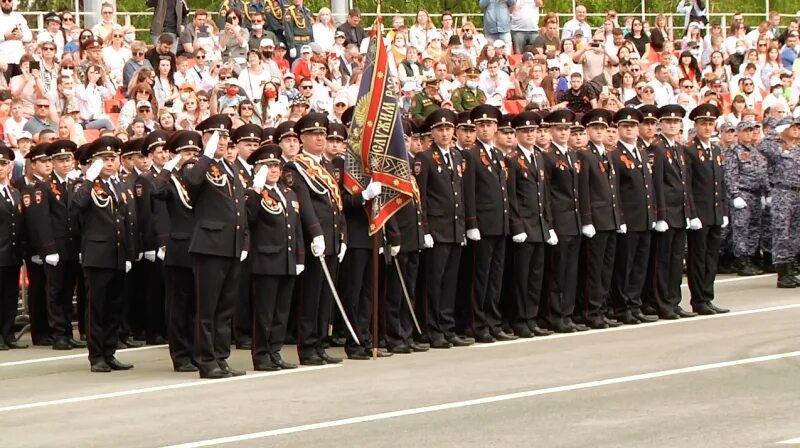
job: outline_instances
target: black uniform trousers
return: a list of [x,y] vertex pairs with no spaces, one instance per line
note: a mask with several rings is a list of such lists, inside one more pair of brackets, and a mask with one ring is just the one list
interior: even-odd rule
[[549,274],[547,280],[547,308],[545,319],[549,324],[554,326],[565,323],[566,319],[571,317],[575,307],[575,301],[577,290],[577,280],[581,238],[576,235],[566,235],[560,237],[557,245],[548,248],[549,252]]
[[653,232],[652,237],[650,260],[648,273],[644,296],[660,314],[668,314],[674,312],[681,301],[681,292],[680,288],[683,272],[683,257],[686,244],[686,230],[682,228],[670,228],[664,232]]
[[722,227],[714,225],[705,227],[699,230],[691,230],[687,232],[688,248],[688,283],[691,296],[691,303],[693,307],[701,304],[711,302],[714,298],[714,282],[717,270],[719,251],[722,238]]
[[[414,329],[413,319],[404,294],[397,269],[394,265],[396,261],[392,260],[392,266],[385,266],[386,280],[384,307],[382,312],[384,332],[387,348],[391,349],[398,346],[409,345],[413,342],[412,336]],[[412,304],[416,303],[415,289],[419,266],[419,252],[410,252],[406,253],[399,253],[395,258],[401,269],[406,288]]]
[[48,320],[46,279],[43,265],[35,264],[29,258],[26,262],[26,268],[29,282],[27,303],[30,322],[30,328],[32,340],[34,344],[52,337]]
[[506,236],[483,236],[480,240],[473,243],[473,257],[470,295],[473,315],[472,324],[475,335],[498,334],[501,330],[502,317],[500,311],[500,297],[503,279],[503,271],[505,263],[506,241]]
[[119,328],[122,317],[122,307],[124,279],[124,272],[116,269],[97,268],[85,267],[84,271],[86,287],[88,311],[87,316],[87,341],[89,353],[89,360],[91,364],[113,357],[116,351],[119,338]]
[[432,248],[425,250],[426,264],[427,286],[426,288],[427,320],[429,338],[431,342],[454,338],[454,310],[456,299],[459,266],[462,249],[461,244],[451,243],[442,243],[436,242]]
[[80,275],[80,266],[77,261],[61,261],[55,266],[44,264],[46,284],[48,320],[54,338],[72,338],[72,301],[78,276]]
[[[300,302],[297,309],[297,347],[299,358],[303,360],[323,352],[322,342],[327,334],[331,318],[333,299],[332,293],[322,268],[320,259],[314,256],[308,251],[305,261],[305,269],[298,281],[300,285]],[[336,276],[336,268],[338,261],[335,255],[326,255],[324,259],[332,277]]]
[[167,333],[170,355],[175,367],[196,362],[195,357],[194,341],[196,306],[195,301],[194,276],[191,268],[174,266],[165,266],[165,283],[167,306]]
[[19,290],[20,266],[6,266],[0,268],[0,343],[7,343],[15,342],[16,338],[13,330],[18,307],[19,295]]
[[349,354],[359,351],[360,347],[371,349],[372,345],[371,323],[372,309],[372,293],[373,275],[371,262],[372,258],[372,249],[354,249],[348,248],[340,268],[338,281],[340,297],[349,320],[355,331],[360,341],[360,345],[356,344],[349,332],[346,332],[345,352]]
[[642,302],[641,296],[647,273],[647,264],[650,248],[650,231],[628,231],[628,234],[617,234],[617,246],[611,290],[612,308],[616,313],[629,312],[636,312],[641,310]]
[[162,337],[167,334],[165,326],[166,322],[165,314],[166,310],[165,299],[165,294],[164,271],[163,261],[156,258],[155,262],[146,262],[150,264],[149,268],[147,284],[146,321],[146,336],[148,340],[157,337]]
[[461,252],[458,270],[458,281],[456,287],[456,291],[454,307],[454,332],[459,335],[474,336],[474,327],[475,317],[473,313],[474,309],[473,302],[473,293],[474,267],[476,247],[477,242],[467,239],[466,245],[461,247]]
[[86,321],[87,310],[86,301],[86,297],[85,276],[81,275],[80,270],[76,280],[76,307],[78,326],[79,333],[84,336],[87,330]]
[[597,232],[592,238],[583,237],[582,243],[579,272],[579,277],[582,283],[578,295],[576,306],[578,312],[587,323],[601,318],[602,311],[605,306],[610,291],[617,243],[617,236],[614,230]]
[[125,277],[123,305],[123,317],[121,328],[120,336],[123,340],[128,337],[144,337],[146,322],[146,302],[148,270],[152,263],[142,258],[141,260],[132,262],[132,268],[126,273]]
[[513,328],[527,328],[536,323],[542,297],[544,269],[545,243],[512,243],[512,253],[511,263],[508,270],[512,273],[513,288],[510,292],[513,297],[513,305],[510,310],[510,323]]
[[220,362],[225,362],[230,355],[231,337],[231,320],[234,314],[239,288],[239,273],[241,264],[238,258],[193,254],[193,269],[195,285],[196,310],[195,337],[195,358],[198,363],[198,368],[204,372],[208,372],[220,366]]
[[253,300],[250,275],[250,259],[249,257],[242,262],[242,267],[240,273],[240,288],[238,294],[236,308],[233,323],[234,336],[236,344],[245,344],[250,342],[253,331],[252,325],[254,316],[252,315],[253,305]]
[[254,365],[271,362],[270,356],[278,354],[283,346],[286,332],[295,281],[296,276],[282,275],[264,275],[250,274],[252,305],[252,358]]

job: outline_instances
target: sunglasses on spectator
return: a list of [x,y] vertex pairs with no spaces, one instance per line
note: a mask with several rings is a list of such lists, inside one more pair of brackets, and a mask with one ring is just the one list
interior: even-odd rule
[[205,55],[198,55],[194,58],[198,59],[203,60],[205,59]]
[[305,89],[310,89],[314,87],[310,85],[303,85],[301,86],[300,87],[300,88]]
[[198,97],[198,101],[201,102],[209,102],[209,99],[207,98],[202,97]]
[[48,108],[51,106],[48,104],[37,104],[36,107],[43,108]]
[[745,86],[754,86],[754,83],[750,82],[746,82],[742,84]]
[[62,20],[62,22],[66,22],[67,21],[71,22],[75,20],[71,17],[63,17]]
[[640,68],[631,68],[630,71],[633,72],[639,72],[640,70]]
[[243,106],[242,105],[241,110],[246,111],[244,110],[249,111],[253,110],[254,109],[250,106]]
[[132,54],[136,56],[142,56],[146,53],[143,51],[134,51]]
[[47,47],[42,47],[42,50],[45,51],[55,51],[56,49],[55,47],[45,46]]
[[683,85],[682,88],[686,89],[690,89],[694,86],[692,85],[686,84],[688,85]]
[[220,76],[219,79],[221,81],[225,81],[231,78],[231,76]]
[[121,34],[115,34],[113,35],[112,36],[112,37],[117,38],[121,38],[124,36]]

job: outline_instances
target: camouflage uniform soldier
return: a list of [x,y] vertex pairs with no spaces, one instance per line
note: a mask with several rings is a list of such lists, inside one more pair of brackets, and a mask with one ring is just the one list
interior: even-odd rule
[[733,207],[732,214],[732,241],[733,253],[738,263],[738,274],[742,276],[756,275],[763,272],[756,267],[754,257],[759,248],[762,225],[762,213],[761,206],[768,191],[766,158],[753,147],[758,138],[759,126],[755,121],[742,121],[737,125],[738,143],[733,145],[726,154],[724,165],[725,180]]
[[[722,240],[719,253],[719,258],[717,274],[731,274],[737,272],[737,265],[735,261],[733,250],[732,232],[731,225],[722,229]],[[728,158],[731,150],[735,144],[736,137],[735,126],[731,123],[727,121],[718,126],[718,131],[720,138],[719,144],[722,149],[724,159]]]
[[478,88],[478,80],[481,72],[476,68],[471,68],[465,71],[467,77],[465,85],[454,90],[451,97],[451,101],[455,110],[458,112],[468,111],[477,106],[486,102],[486,94]]
[[800,241],[797,237],[800,231],[800,148],[797,143],[800,139],[800,122],[788,117],[781,120],[776,128],[778,136],[765,138],[758,147],[759,151],[766,156],[769,162],[769,175],[774,181],[771,194],[773,245],[773,262],[778,275],[777,288],[797,288],[800,283],[792,274],[792,264],[800,251],[798,247]]

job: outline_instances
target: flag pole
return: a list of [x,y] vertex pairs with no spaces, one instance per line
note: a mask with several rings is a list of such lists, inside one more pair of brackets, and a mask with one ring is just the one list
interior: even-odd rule
[[[379,336],[378,332],[379,330],[379,248],[380,244],[379,239],[379,232],[375,232],[372,237],[373,241],[372,260],[372,303],[373,307],[372,314],[372,357],[374,361],[378,356]],[[381,25],[381,1],[377,0],[376,19],[378,21],[377,30],[377,35],[376,37],[378,45],[383,45]],[[372,213],[370,216],[377,214],[378,198],[376,197],[372,202]]]

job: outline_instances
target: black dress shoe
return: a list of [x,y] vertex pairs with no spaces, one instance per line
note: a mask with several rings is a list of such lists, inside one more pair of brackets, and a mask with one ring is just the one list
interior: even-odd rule
[[650,323],[654,322],[658,320],[658,316],[654,316],[646,315],[640,311],[635,311],[631,313],[633,317],[643,323]]
[[693,307],[693,311],[700,315],[713,315],[718,314],[706,303],[702,303],[698,305]]
[[410,342],[409,347],[415,352],[425,352],[429,351],[430,347],[430,345],[425,343],[414,342]]
[[324,365],[326,362],[320,356],[316,355],[312,355],[310,356],[305,358],[301,358],[300,360],[300,364],[303,365],[308,365],[313,366]]
[[431,348],[438,349],[449,349],[453,347],[453,346],[449,341],[442,339],[439,340],[431,341],[430,346]]
[[131,337],[129,337],[122,341],[127,347],[125,348],[135,348],[144,346],[144,342],[136,340]]
[[618,321],[624,324],[629,325],[637,325],[641,323],[639,319],[635,318],[630,311],[624,311],[626,312],[616,314],[614,318]]
[[87,347],[87,343],[82,341],[73,339],[74,338],[69,338],[68,341],[71,347],[76,348],[83,348]]
[[525,325],[518,325],[513,327],[513,331],[515,336],[519,338],[525,338],[525,339],[534,337],[534,335],[531,331],[529,327]]
[[648,304],[643,304],[641,308],[641,312],[646,315],[656,315],[658,314],[656,309],[652,306]]
[[132,364],[124,363],[120,361],[116,358],[112,356],[112,357],[106,359],[105,361],[108,366],[113,370],[129,370],[134,367]]
[[55,341],[51,338],[47,337],[48,338],[44,338],[33,341],[33,345],[36,346],[52,346],[54,342]]
[[330,356],[327,352],[323,351],[319,353],[319,357],[329,364],[337,364],[342,362],[342,359],[337,357]]
[[334,337],[329,338],[329,343],[331,347],[344,347],[346,343],[346,339],[347,338],[343,337],[334,336]]
[[712,303],[708,303],[708,306],[718,314],[722,314],[730,312],[730,310],[728,309],[718,307]]
[[70,344],[67,338],[59,338],[54,341],[54,342],[52,346],[53,350],[70,350],[73,348]]
[[246,372],[242,370],[235,369],[231,367],[225,362],[224,361],[219,363],[220,369],[234,377],[242,376],[246,375]]
[[392,357],[394,353],[393,353],[389,351],[384,348],[378,348],[377,352],[377,357],[379,358],[383,358]]
[[570,326],[576,329],[576,331],[581,332],[588,331],[590,328],[582,324],[578,324],[574,322],[573,322],[571,318],[567,318],[565,321],[565,324]]
[[352,352],[351,353],[347,353],[348,359],[355,360],[369,360],[370,356],[368,352],[364,349],[360,349]]
[[454,336],[448,340],[454,347],[464,347],[472,345],[474,342],[474,340],[470,341],[471,338],[465,338],[461,336]]
[[589,321],[588,326],[593,329],[604,329],[609,328],[608,324],[601,318],[597,318]]
[[530,331],[532,332],[534,336],[548,336],[554,334],[554,332],[548,329],[544,328],[541,327],[535,324],[529,326]]
[[406,345],[397,345],[399,346],[395,346],[390,349],[392,353],[399,354],[408,354],[412,353],[412,350],[410,346]]
[[27,349],[28,345],[27,344],[23,344],[15,341],[13,341],[6,344],[9,350],[10,349]]
[[483,333],[476,336],[475,340],[479,343],[492,343],[496,342],[496,340],[492,335],[487,332],[488,333]]
[[8,351],[10,349],[9,346],[4,343],[0,343],[0,351]]
[[228,378],[232,377],[232,375],[218,367],[217,367],[210,370],[211,371],[206,371],[200,370],[200,378],[207,379],[219,379]]
[[291,369],[295,369],[298,367],[296,364],[287,362],[283,360],[279,352],[278,353],[274,353],[270,355],[272,362],[277,365],[282,369],[290,370]]
[[198,368],[190,363],[185,363],[187,364],[183,364],[174,366],[174,371],[180,373],[197,372]]
[[572,326],[565,323],[560,322],[553,324],[553,328],[556,333],[573,333],[577,332],[577,329]]
[[687,318],[696,317],[698,314],[694,312],[690,312],[685,310],[681,307],[677,306],[675,310],[675,312],[679,317],[683,318]]
[[493,338],[497,341],[507,341],[514,340],[518,339],[518,336],[511,334],[509,334],[502,330],[501,330],[497,333],[493,334]]
[[236,343],[236,349],[241,350],[251,350],[252,348],[252,344],[249,342],[243,342],[239,343]]
[[271,361],[266,361],[256,364],[254,364],[254,370],[257,371],[277,371],[281,370],[280,366]]
[[659,314],[659,319],[666,320],[675,320],[680,319],[680,317],[677,313],[673,312],[664,312]]
[[608,325],[609,328],[614,328],[619,327],[623,324],[615,319],[604,316],[602,318],[604,322]]
[[91,365],[90,371],[92,372],[103,373],[107,373],[112,371],[111,367],[105,362],[103,361],[99,361]]

